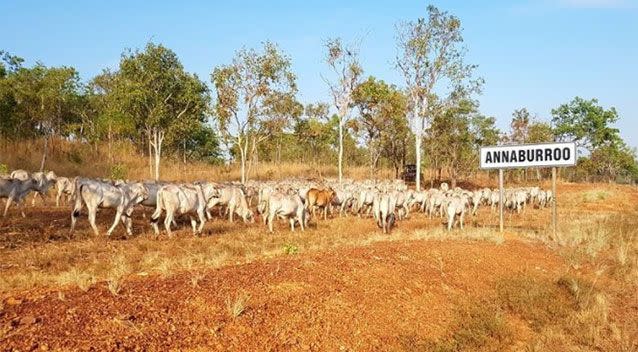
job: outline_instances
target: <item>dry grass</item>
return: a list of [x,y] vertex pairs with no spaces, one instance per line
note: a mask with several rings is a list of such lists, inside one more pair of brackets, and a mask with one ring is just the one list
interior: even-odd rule
[[239,292],[236,296],[231,298],[227,298],[225,302],[227,313],[230,318],[234,319],[238,317],[243,314],[247,307],[247,305],[250,299],[250,295],[244,292]]
[[[112,150],[113,162],[109,161],[106,146],[102,146],[96,150],[88,145],[73,143],[61,140],[53,140],[45,168],[55,171],[60,176],[113,177],[114,172],[124,178],[141,180],[153,178],[149,172],[148,157],[140,153],[128,143],[116,143]],[[240,167],[236,164],[216,166],[200,162],[190,162],[185,164],[180,160],[174,160],[170,158],[163,158],[160,173],[163,180],[185,181],[202,180],[210,180],[223,181],[240,179]],[[336,165],[314,165],[298,162],[285,162],[283,163],[260,163],[253,168],[249,177],[253,179],[280,179],[300,176],[313,178],[334,177],[338,175]],[[43,140],[14,142],[0,141],[0,165],[6,165],[9,170],[17,169],[38,170],[42,155]],[[345,170],[345,176],[356,179],[371,178],[369,167],[349,166]],[[390,169],[381,169],[373,177],[382,178],[394,178],[394,171]],[[106,162],[94,164],[93,160],[105,160]]]
[[[50,150],[45,168],[63,176],[108,177],[118,177],[139,180],[152,179],[148,165],[148,156],[140,152],[127,142],[115,142],[112,148],[112,160],[109,159],[106,143],[95,148],[89,145],[54,139],[50,144]],[[205,180],[226,181],[240,179],[240,169],[238,163],[217,166],[201,162],[189,162],[185,164],[178,158],[166,157],[162,159],[160,172],[162,180],[183,181]],[[253,166],[249,175],[249,179],[268,180],[295,177],[318,178],[336,178],[338,174],[336,159],[333,164],[315,164],[300,162],[284,162],[276,163],[262,162]],[[18,141],[14,142],[0,139],[0,165],[4,165],[10,170],[17,169],[38,170],[42,158],[43,143],[42,139]],[[375,178],[380,179],[393,179],[395,175],[394,170],[389,168],[380,168],[373,174],[368,166],[349,165],[347,161],[343,172],[346,178],[359,179]],[[484,172],[480,172],[472,177],[472,181],[481,185],[496,187],[495,181]],[[434,174],[433,170],[423,170],[425,185]],[[442,178],[449,178],[447,172],[443,171]],[[95,160],[105,161],[96,164]]]
[[[215,221],[206,225],[204,237],[195,238],[187,230],[179,231],[175,239],[159,238],[144,234],[122,241],[80,236],[70,241],[55,241],[12,249],[0,249],[0,292],[7,293],[34,288],[57,289],[76,286],[85,291],[102,281],[113,295],[120,295],[128,277],[154,275],[165,277],[186,272],[193,287],[198,287],[209,269],[286,255],[300,254],[350,246],[364,246],[383,241],[487,241],[497,245],[510,240],[529,240],[542,242],[564,256],[570,268],[562,277],[535,276],[524,273],[497,281],[493,292],[472,306],[459,306],[454,321],[448,322],[448,334],[435,341],[423,341],[409,337],[404,338],[406,349],[417,350],[458,351],[501,350],[514,346],[514,350],[537,351],[615,350],[630,351],[638,349],[638,319],[625,312],[625,303],[638,299],[638,210],[636,189],[612,185],[584,185],[564,184],[559,195],[560,228],[555,238],[548,229],[549,210],[529,210],[524,215],[506,215],[507,238],[496,231],[497,217],[485,208],[477,219],[468,217],[465,230],[445,231],[440,219],[429,220],[418,213],[402,223],[389,235],[382,234],[372,220],[353,217],[314,221],[306,232],[289,232],[286,224],[279,224],[274,234],[268,234],[261,225],[231,225],[225,222]],[[238,169],[203,165],[189,165],[188,171],[181,170],[179,164],[165,163],[164,176],[175,179],[237,179]],[[292,175],[331,176],[334,170],[328,167],[317,170],[304,165],[287,164],[280,166],[262,165],[257,173],[259,177],[278,178]],[[227,315],[233,319],[243,314],[250,298],[240,291],[226,300]],[[1,153],[0,163],[27,168],[38,164],[39,154],[24,152],[20,158]],[[126,165],[130,178],[147,178],[145,159],[125,156],[118,160]],[[441,256],[432,257],[433,266],[444,278],[451,268]],[[60,165],[60,174],[78,174],[72,163],[59,161],[56,153],[51,162]],[[105,176],[110,170],[100,165],[90,171],[96,176]],[[350,169],[351,177],[367,177],[367,170]],[[520,337],[520,324],[527,328]]]
[[437,340],[430,340],[422,341],[415,337],[410,336],[402,338],[403,349],[411,351],[434,351],[438,352],[469,351],[502,351],[512,344],[513,336],[512,328],[508,325],[504,315],[500,308],[490,301],[484,301],[469,305],[461,305],[457,307],[454,314],[455,318],[448,328],[449,334]]
[[261,225],[221,224],[217,221],[206,224],[205,231],[209,233],[202,237],[195,237],[186,229],[181,230],[176,237],[170,240],[163,236],[158,239],[148,233],[122,241],[109,240],[105,238],[83,237],[68,241],[43,243],[14,250],[0,250],[3,265],[0,271],[0,293],[37,287],[53,287],[71,284],[86,287],[104,281],[115,294],[119,293],[122,280],[130,275],[142,276],[153,275],[168,277],[175,274],[197,270],[216,268],[224,265],[250,262],[255,260],[307,252],[323,251],[346,246],[366,246],[382,241],[436,240],[468,240],[487,241],[499,244],[504,241],[503,236],[492,229],[481,227],[468,227],[465,231],[455,230],[447,233],[439,219],[430,220],[422,218],[403,223],[389,235],[382,234],[371,219],[352,217],[344,217],[313,223],[306,232],[290,232],[284,223],[278,224],[275,234],[268,234]]

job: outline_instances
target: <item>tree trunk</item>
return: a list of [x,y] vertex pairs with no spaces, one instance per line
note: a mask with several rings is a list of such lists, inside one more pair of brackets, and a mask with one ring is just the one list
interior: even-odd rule
[[152,146],[154,151],[155,167],[155,172],[154,179],[159,182],[160,176],[160,167],[162,147],[163,142],[164,138],[164,131],[157,129],[159,128],[153,128],[153,137]]
[[149,168],[149,178],[153,178],[153,168],[152,149],[152,141],[150,128],[147,132],[148,142],[148,150],[149,164],[148,162]]
[[108,157],[109,163],[113,163],[112,152],[112,129],[111,122],[109,122],[108,131]]
[[48,135],[45,135],[44,140],[43,154],[42,157],[39,171],[42,172],[44,171],[44,167],[46,162],[48,151]]
[[339,142],[338,163],[338,174],[339,184],[342,184],[343,172],[342,166],[343,162],[343,120],[344,116],[340,116],[339,127]]
[[420,191],[421,189],[421,155],[422,133],[419,129],[415,135],[415,145],[416,167],[416,191]]
[[451,179],[451,187],[452,189],[456,188],[457,182],[457,174],[455,169],[453,168],[452,168],[450,173]]
[[248,140],[243,141],[240,137],[238,140],[238,145],[240,153],[240,172],[241,184],[245,184],[247,180],[246,177],[246,163],[248,147]]

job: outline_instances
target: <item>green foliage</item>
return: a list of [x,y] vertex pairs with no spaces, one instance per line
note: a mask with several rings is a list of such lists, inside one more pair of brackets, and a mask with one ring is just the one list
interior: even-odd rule
[[379,159],[382,155],[389,159],[396,168],[405,161],[407,146],[409,139],[409,130],[405,116],[407,112],[407,97],[397,88],[371,76],[365,81],[359,84],[353,92],[353,101],[359,112],[359,117],[356,121],[355,130],[365,139],[370,159],[370,164],[373,169],[377,167]]
[[620,139],[617,129],[610,126],[618,120],[618,115],[615,108],[605,109],[599,105],[597,99],[586,100],[576,96],[571,102],[562,105],[557,108],[552,110],[552,121],[555,126],[555,134],[563,140],[575,141],[581,146],[586,148],[591,151],[605,144],[617,143]]
[[529,130],[529,126],[532,119],[531,115],[526,108],[522,108],[514,111],[512,115],[512,120],[510,124],[511,132],[510,141],[520,144],[526,143],[528,138]]
[[609,181],[616,181],[631,182],[638,179],[638,162],[636,158],[636,152],[627,146],[620,136],[618,129],[612,126],[618,119],[617,111],[613,108],[606,109],[599,105],[597,99],[585,100],[577,96],[570,102],[552,110],[555,135],[562,139],[573,140],[588,151],[589,155],[579,159],[579,164],[576,171],[576,175],[589,180],[591,175],[598,179],[605,179]]
[[284,253],[288,255],[292,255],[297,254],[299,250],[298,246],[297,245],[288,243],[284,245],[283,249]]
[[125,165],[123,164],[117,163],[119,164],[113,164],[110,170],[109,178],[114,180],[121,179],[126,179],[127,177],[128,171]]
[[[204,161],[208,163],[217,165],[222,163],[222,156],[220,152],[220,144],[219,137],[214,129],[207,125],[202,124],[189,133],[189,135],[185,137],[185,145],[187,153],[187,158],[190,160]],[[184,148],[183,144],[180,146],[174,146],[175,149]]]
[[530,143],[537,143],[550,142],[554,141],[554,131],[549,123],[536,121],[532,121],[528,128],[528,134],[527,141]]
[[75,69],[70,67],[47,67],[40,63],[28,68],[21,65],[23,59],[4,54],[3,61],[0,70],[0,135],[7,138],[14,139],[26,138],[53,134],[64,136],[68,134],[67,126],[77,121],[78,117],[77,111],[78,93],[81,87],[79,75]]
[[152,42],[147,44],[144,51],[136,51],[127,53],[122,56],[112,92],[119,103],[117,108],[132,121],[137,131],[148,131],[154,128],[165,131],[169,139],[177,139],[181,135],[190,131],[206,120],[207,105],[209,100],[208,89],[204,83],[195,75],[186,72],[176,54],[171,50],[161,45]]
[[452,173],[452,181],[467,176],[477,169],[479,146],[494,144],[498,141],[499,132],[495,125],[495,119],[478,114],[476,103],[469,100],[460,100],[454,108],[448,110],[444,113],[435,115],[427,132],[426,143],[426,150],[427,160],[430,166],[438,170],[448,166]]
[[9,167],[5,164],[0,163],[0,174],[8,174],[9,172]]
[[297,103],[295,98],[297,91],[296,78],[291,69],[291,60],[274,43],[266,42],[261,52],[253,49],[242,49],[236,52],[231,64],[216,66],[211,75],[211,80],[216,90],[213,112],[223,138],[235,148],[239,155],[242,167],[241,176],[242,182],[246,181],[247,171],[246,165],[249,155],[249,147],[254,157],[260,143],[280,133],[295,117],[301,114],[301,104]]

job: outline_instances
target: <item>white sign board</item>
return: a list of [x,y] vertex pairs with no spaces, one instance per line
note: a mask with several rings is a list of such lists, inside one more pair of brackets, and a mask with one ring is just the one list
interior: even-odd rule
[[524,168],[533,167],[559,167],[572,166],[576,165],[576,145],[572,142],[566,142],[564,143],[526,144],[483,147],[480,148],[480,169],[487,169]]

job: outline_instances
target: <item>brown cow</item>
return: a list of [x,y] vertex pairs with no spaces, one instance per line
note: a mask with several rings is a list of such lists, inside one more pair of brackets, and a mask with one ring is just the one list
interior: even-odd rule
[[328,219],[327,218],[327,214],[328,208],[336,194],[332,188],[324,189],[310,188],[307,193],[305,207],[310,211],[311,209],[314,217],[316,216],[316,207],[322,208],[324,220]]

